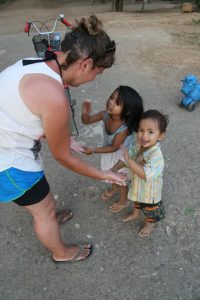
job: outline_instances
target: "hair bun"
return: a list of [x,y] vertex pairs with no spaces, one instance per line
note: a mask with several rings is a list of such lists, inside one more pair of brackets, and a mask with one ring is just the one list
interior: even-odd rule
[[76,22],[78,23],[77,27],[80,28],[84,31],[94,36],[99,34],[102,33],[103,29],[102,23],[95,15],[91,15],[88,19],[83,18],[79,21],[81,22]]
[[88,32],[92,35],[96,35],[102,32],[102,22],[95,16],[93,15],[89,17],[88,22]]

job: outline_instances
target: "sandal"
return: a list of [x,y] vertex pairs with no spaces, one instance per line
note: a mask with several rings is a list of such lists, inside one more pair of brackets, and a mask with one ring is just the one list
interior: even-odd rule
[[112,198],[117,192],[118,191],[113,191],[109,189],[108,189],[104,191],[101,196],[102,201],[105,202],[111,199],[112,199]]
[[73,213],[69,210],[67,209],[63,209],[65,210],[62,210],[56,213],[56,217],[59,224],[59,225],[63,224],[69,220],[73,217]]
[[123,210],[124,209],[129,207],[130,203],[130,201],[126,201],[126,203],[124,204],[118,204],[117,202],[111,205],[109,209],[111,211],[109,212],[117,213]]

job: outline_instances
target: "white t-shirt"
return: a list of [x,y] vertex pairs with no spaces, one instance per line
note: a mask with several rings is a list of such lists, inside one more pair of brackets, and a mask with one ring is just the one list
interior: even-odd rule
[[22,64],[22,59],[0,73],[0,172],[11,167],[14,167],[24,171],[38,171],[43,170],[43,165],[41,156],[39,151],[41,147],[40,142],[40,138],[45,134],[42,125],[42,121],[39,116],[35,115],[30,111],[21,98],[19,91],[19,84],[24,75],[38,73],[47,75],[57,80],[62,84],[60,76],[50,68],[45,62],[36,63],[24,66]]

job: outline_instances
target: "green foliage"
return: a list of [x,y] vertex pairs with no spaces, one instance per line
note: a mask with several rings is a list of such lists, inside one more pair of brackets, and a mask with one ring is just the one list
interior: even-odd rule
[[6,3],[8,1],[6,0],[0,0],[0,5]]

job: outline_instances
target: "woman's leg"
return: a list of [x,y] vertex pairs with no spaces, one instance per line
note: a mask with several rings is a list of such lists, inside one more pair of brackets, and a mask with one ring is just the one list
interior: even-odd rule
[[[63,241],[61,237],[60,231],[56,216],[56,208],[55,201],[52,194],[50,192],[42,201],[38,203],[33,205],[25,206],[26,209],[31,213],[33,217],[34,225],[35,232],[38,238],[41,242],[48,250],[52,252],[54,259],[58,260],[69,261],[73,259],[80,250],[79,246],[66,246]],[[82,252],[76,260],[80,260],[86,258],[90,253],[90,245],[84,245]]]

